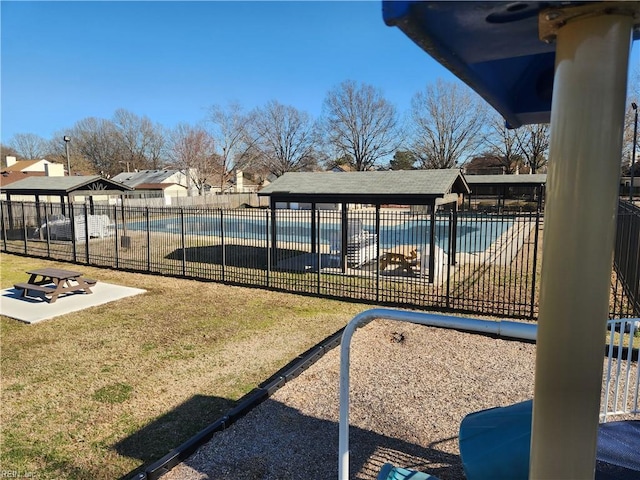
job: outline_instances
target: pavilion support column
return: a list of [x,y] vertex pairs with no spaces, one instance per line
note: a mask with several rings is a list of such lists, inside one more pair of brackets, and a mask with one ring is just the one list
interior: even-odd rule
[[551,118],[550,169],[548,181],[538,328],[530,471],[530,479],[592,479],[594,475],[603,363],[603,349],[608,311],[610,280],[613,256],[627,72],[633,19],[628,15],[608,14],[575,17],[557,29],[556,69]]
[[311,253],[316,253],[318,250],[317,227],[317,216],[316,203],[312,201],[311,206],[311,224],[310,233],[311,239],[310,237],[311,243]]
[[428,267],[429,269],[428,280],[429,284],[434,282],[435,274],[435,264],[436,230],[436,210],[435,199],[430,206],[431,207],[430,222],[430,232],[429,255],[429,262]]
[[40,197],[37,193],[35,196],[36,218],[37,228],[39,236],[39,240],[43,240],[42,231],[39,227],[44,223],[42,219],[42,214],[41,210],[42,206],[40,201]]
[[15,221],[14,222],[13,207],[10,193],[7,192],[7,204],[6,202],[7,207],[8,223],[8,228],[10,231],[14,229]]

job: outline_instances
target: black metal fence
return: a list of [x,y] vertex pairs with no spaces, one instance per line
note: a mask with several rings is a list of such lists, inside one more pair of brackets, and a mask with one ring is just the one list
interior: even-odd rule
[[619,309],[625,311],[629,317],[640,317],[640,208],[627,201],[620,200],[618,211],[616,245],[614,260],[614,269],[615,273],[613,289],[617,294],[613,296],[614,310]]
[[[63,212],[58,204],[2,202],[2,247],[3,251],[97,266],[213,281],[378,304],[524,318],[537,318],[538,277],[541,261],[542,215],[537,212],[512,213],[439,211],[435,215],[416,208],[349,210],[348,215],[332,210],[318,211],[245,209],[236,210],[73,205]],[[631,316],[627,274],[613,283],[611,316]]]

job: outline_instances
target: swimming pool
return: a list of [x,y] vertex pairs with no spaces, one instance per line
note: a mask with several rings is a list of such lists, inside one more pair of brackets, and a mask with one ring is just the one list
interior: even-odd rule
[[[248,240],[266,240],[270,235],[270,222],[266,216],[223,215],[222,219],[219,215],[187,215],[183,217],[170,217],[149,220],[149,231],[154,232],[163,232],[181,234],[183,224],[185,235],[193,235],[222,236],[229,238]],[[487,216],[458,217],[456,240],[456,251],[466,253],[483,252],[489,247],[514,224],[511,219],[492,219]],[[405,221],[387,221],[383,218],[380,223],[379,243],[382,250],[404,245],[425,245],[430,243],[431,223],[429,219],[413,219]],[[279,241],[302,243],[310,243],[311,233],[311,225],[309,220],[305,221],[286,219],[278,219],[276,223],[276,234]],[[335,246],[339,245],[341,236],[340,224],[333,218],[329,221],[319,221],[317,230],[320,243]],[[449,249],[449,221],[447,216],[437,220],[435,224],[436,243],[447,252]],[[358,220],[358,230],[370,233],[375,233],[375,222]],[[127,229],[146,231],[147,221],[127,223]],[[350,230],[355,230],[350,224]]]

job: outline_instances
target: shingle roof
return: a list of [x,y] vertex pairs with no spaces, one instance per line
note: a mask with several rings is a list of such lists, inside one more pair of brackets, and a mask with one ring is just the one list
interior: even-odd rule
[[119,182],[132,187],[136,187],[142,184],[154,184],[165,183],[166,180],[177,173],[180,173],[179,170],[143,170],[136,172],[126,172],[115,175],[112,179],[117,182]]
[[102,185],[108,189],[126,191],[132,189],[127,186],[99,176],[94,175],[92,176],[72,176],[50,177],[45,176],[41,177],[29,177],[2,187],[2,192],[17,193],[34,193],[44,194],[49,193],[53,194],[68,193],[73,191],[82,189],[96,183]]
[[524,185],[529,185],[533,184],[535,185],[546,184],[547,174],[521,174],[519,175],[512,174],[508,175],[469,175],[465,176],[465,179],[469,185],[486,184],[500,185],[504,184],[517,185],[517,184]]
[[41,160],[21,160],[17,161],[12,166],[5,167],[1,170],[4,172],[20,172],[29,167],[35,165],[40,162],[45,162],[45,164],[54,163],[42,158]]
[[4,186],[19,181],[23,180],[30,177],[39,176],[45,176],[45,172],[33,172],[11,171],[5,171],[0,174],[0,186]]
[[391,197],[396,196],[400,197],[417,195],[422,196],[438,197],[450,193],[468,193],[469,190],[464,178],[458,169],[444,169],[440,170],[375,171],[359,172],[288,172],[260,191],[260,195],[284,196],[289,195],[300,195],[363,196],[373,197],[378,196]]
[[170,187],[176,186],[176,185],[185,189],[187,188],[177,183],[145,183],[136,185],[135,190],[141,190],[145,189],[150,190],[163,190]]

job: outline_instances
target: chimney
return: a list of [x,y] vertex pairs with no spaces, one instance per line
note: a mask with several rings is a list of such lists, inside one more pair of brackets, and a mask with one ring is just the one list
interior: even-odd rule
[[54,163],[48,163],[46,164],[45,165],[45,176],[50,177],[59,177],[64,176],[64,167],[62,164]]
[[243,175],[243,174],[242,170],[237,170],[236,173],[236,193],[240,193],[244,192]]
[[15,156],[6,156],[6,166],[9,167],[16,164],[17,161]]

